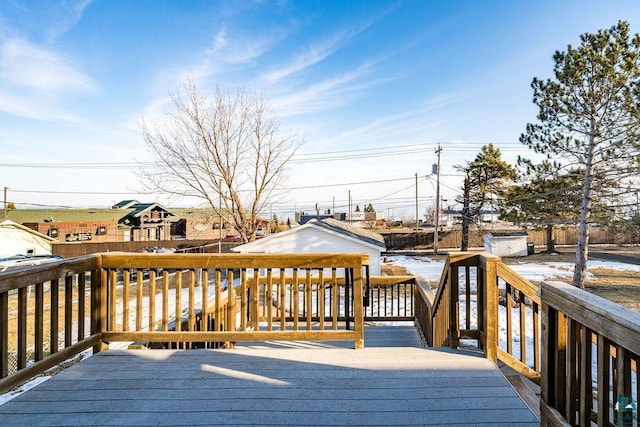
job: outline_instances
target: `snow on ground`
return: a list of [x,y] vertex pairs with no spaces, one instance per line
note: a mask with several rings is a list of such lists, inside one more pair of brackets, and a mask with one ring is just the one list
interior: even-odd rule
[[[571,277],[573,273],[574,264],[569,262],[551,262],[533,263],[523,262],[509,265],[509,267],[530,281],[539,281],[551,279],[555,277]],[[439,281],[444,265],[444,261],[436,261],[427,256],[399,256],[387,256],[388,263],[403,266],[413,275],[421,277],[426,281]],[[603,268],[624,271],[640,272],[640,265],[636,265],[617,262],[613,262],[596,260],[588,260],[588,269],[597,268]]]

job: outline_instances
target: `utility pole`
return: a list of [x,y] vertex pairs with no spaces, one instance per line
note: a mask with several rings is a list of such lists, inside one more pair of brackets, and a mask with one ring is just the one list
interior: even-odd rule
[[4,205],[3,211],[4,209],[4,219],[7,219],[8,215],[7,202],[7,193],[8,187],[5,186],[4,189],[4,197],[3,201]]
[[415,230],[416,234],[419,231],[418,226],[418,214],[419,216],[418,209],[418,175],[416,172],[415,177]]
[[434,255],[438,255],[438,241],[439,237],[438,235],[439,231],[440,213],[440,163],[441,153],[442,149],[438,143],[438,147],[435,151],[437,155],[436,186],[436,199],[435,218],[434,241]]

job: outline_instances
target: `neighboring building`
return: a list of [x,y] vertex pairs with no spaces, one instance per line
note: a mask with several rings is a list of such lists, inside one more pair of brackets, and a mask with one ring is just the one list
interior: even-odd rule
[[370,275],[380,275],[380,253],[386,250],[384,239],[380,234],[352,226],[331,218],[320,221],[312,220],[303,225],[251,242],[235,247],[233,251],[244,253],[365,253],[370,256]]
[[171,236],[171,222],[170,218],[175,215],[157,203],[140,203],[134,200],[121,202],[112,208],[119,210],[122,209],[130,211],[120,219],[118,223],[128,227],[130,232],[128,241],[149,241],[170,240]]
[[310,221],[314,219],[320,221],[325,219],[330,218],[337,220],[345,220],[347,215],[344,213],[331,213],[331,210],[328,210],[321,213],[317,212],[314,213],[298,212],[295,213],[295,222],[301,225],[303,225]]
[[[447,209],[443,209],[440,220],[441,225],[448,226],[458,223],[462,223],[462,210]],[[497,223],[499,220],[500,212],[496,210],[482,210],[480,213],[480,221],[484,223]]]
[[9,257],[17,255],[40,256],[52,254],[52,243],[56,240],[53,238],[38,232],[30,228],[17,223],[11,220],[4,220],[0,222],[0,258]]
[[48,236],[59,242],[78,242],[87,241],[98,242],[145,241],[170,239],[171,223],[170,218],[175,215],[157,203],[140,203],[134,200],[119,202],[110,209],[85,208],[79,209],[17,209],[8,211],[8,218],[31,229]]
[[527,242],[528,234],[525,232],[514,232],[512,233],[489,233],[484,235],[484,245],[485,251],[497,256],[510,257],[528,256],[528,250]]
[[225,238],[229,232],[229,224],[223,219],[222,219],[209,208],[172,208],[171,210],[177,220],[172,223],[172,228],[171,232],[172,238],[181,238],[190,240],[205,239],[214,239]]
[[130,227],[118,223],[125,213],[114,209],[86,209],[17,209],[8,211],[8,218],[31,229],[48,236],[60,242],[69,242],[88,241],[99,242],[128,240]]

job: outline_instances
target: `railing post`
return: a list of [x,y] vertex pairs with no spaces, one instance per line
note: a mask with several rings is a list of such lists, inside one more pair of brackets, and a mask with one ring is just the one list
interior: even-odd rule
[[[104,333],[104,328],[106,324],[106,314],[107,306],[106,302],[107,298],[106,285],[106,270],[101,267],[91,271],[91,335],[100,334]],[[108,349],[108,345],[100,339],[100,343],[93,347],[93,352],[96,353]]]
[[354,349],[360,349],[364,348],[364,318],[363,295],[363,289],[362,260],[354,267],[352,272],[353,276],[353,289],[354,313],[353,311],[354,319],[354,330],[356,333],[356,337],[354,341]]
[[495,363],[497,362],[498,334],[498,309],[499,299],[497,281],[497,264],[498,258],[492,257],[484,257],[484,266],[478,265],[482,269],[483,281],[483,295],[482,300],[484,304],[482,321],[484,328],[484,356]]
[[449,341],[449,346],[456,349],[459,345],[459,335],[460,337],[459,328],[459,281],[458,266],[454,265],[450,266],[449,279],[450,277],[449,295],[449,335],[448,333]]

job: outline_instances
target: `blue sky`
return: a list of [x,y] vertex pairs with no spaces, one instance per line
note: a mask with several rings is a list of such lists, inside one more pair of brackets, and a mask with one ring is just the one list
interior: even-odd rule
[[374,1],[166,1],[162,0],[30,1],[5,0],[0,5],[0,187],[9,187],[8,199],[23,207],[34,205],[107,207],[122,199],[156,200],[174,207],[197,205],[198,201],[167,199],[162,195],[147,195],[135,172],[135,163],[152,160],[141,139],[140,119],[161,119],[163,111],[172,109],[168,94],[179,90],[186,77],[194,78],[203,93],[212,93],[216,85],[233,91],[238,87],[265,94],[278,113],[284,130],[297,132],[306,142],[289,170],[290,198],[271,208],[280,216],[292,215],[295,210],[312,211],[314,204],[343,211],[350,190],[354,204],[369,204],[396,217],[415,217],[415,177],[418,173],[419,215],[435,201],[432,171],[437,143],[442,144],[442,193],[450,205],[460,186],[455,167],[473,159],[482,145],[491,142],[501,148],[505,159],[514,162],[517,155],[532,155],[517,140],[528,122],[535,121],[536,110],[532,102],[531,79],[551,77],[553,52],[578,43],[580,34],[610,27],[622,18],[630,22],[632,32],[640,32],[640,4],[636,1]]

